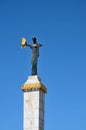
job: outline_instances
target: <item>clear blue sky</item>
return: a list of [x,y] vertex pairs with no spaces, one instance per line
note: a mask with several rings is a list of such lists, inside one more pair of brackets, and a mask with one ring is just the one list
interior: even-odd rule
[[38,65],[38,73],[41,78],[43,83],[48,89],[48,93],[46,94],[45,113],[45,130],[86,130],[86,1],[84,0],[4,0],[0,2],[0,130],[23,130],[23,93],[21,90],[21,85],[27,80],[27,76],[31,74],[31,51],[29,48],[21,49],[20,44],[21,46],[21,38],[24,37],[27,39],[28,43],[32,43],[31,39],[33,35],[37,37],[38,42],[44,45],[40,50],[40,55]]

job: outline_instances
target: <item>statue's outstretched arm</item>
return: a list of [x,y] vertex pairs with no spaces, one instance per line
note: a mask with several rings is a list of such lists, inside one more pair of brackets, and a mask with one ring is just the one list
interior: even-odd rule
[[28,45],[31,49],[32,47],[32,45],[31,44],[27,44],[27,47]]
[[39,47],[43,46],[43,44],[39,44]]

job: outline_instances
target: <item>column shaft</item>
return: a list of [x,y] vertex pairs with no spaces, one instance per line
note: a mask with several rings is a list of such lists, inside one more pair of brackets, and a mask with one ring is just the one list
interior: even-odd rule
[[45,93],[40,89],[36,90],[33,90],[24,92],[24,130],[44,130],[44,103]]

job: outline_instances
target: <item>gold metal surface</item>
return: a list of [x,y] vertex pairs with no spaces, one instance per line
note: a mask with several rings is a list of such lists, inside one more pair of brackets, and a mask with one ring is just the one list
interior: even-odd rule
[[21,46],[24,47],[25,47],[27,43],[25,38],[22,38],[22,41]]
[[45,86],[43,84],[39,83],[35,84],[22,84],[24,85],[20,88],[24,91],[36,89],[40,89],[45,93],[47,93],[47,88],[45,88]]

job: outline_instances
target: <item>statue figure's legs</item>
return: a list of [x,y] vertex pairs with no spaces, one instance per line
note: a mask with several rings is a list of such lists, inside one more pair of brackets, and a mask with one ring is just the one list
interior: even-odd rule
[[32,75],[37,75],[37,63],[33,64],[32,65]]

